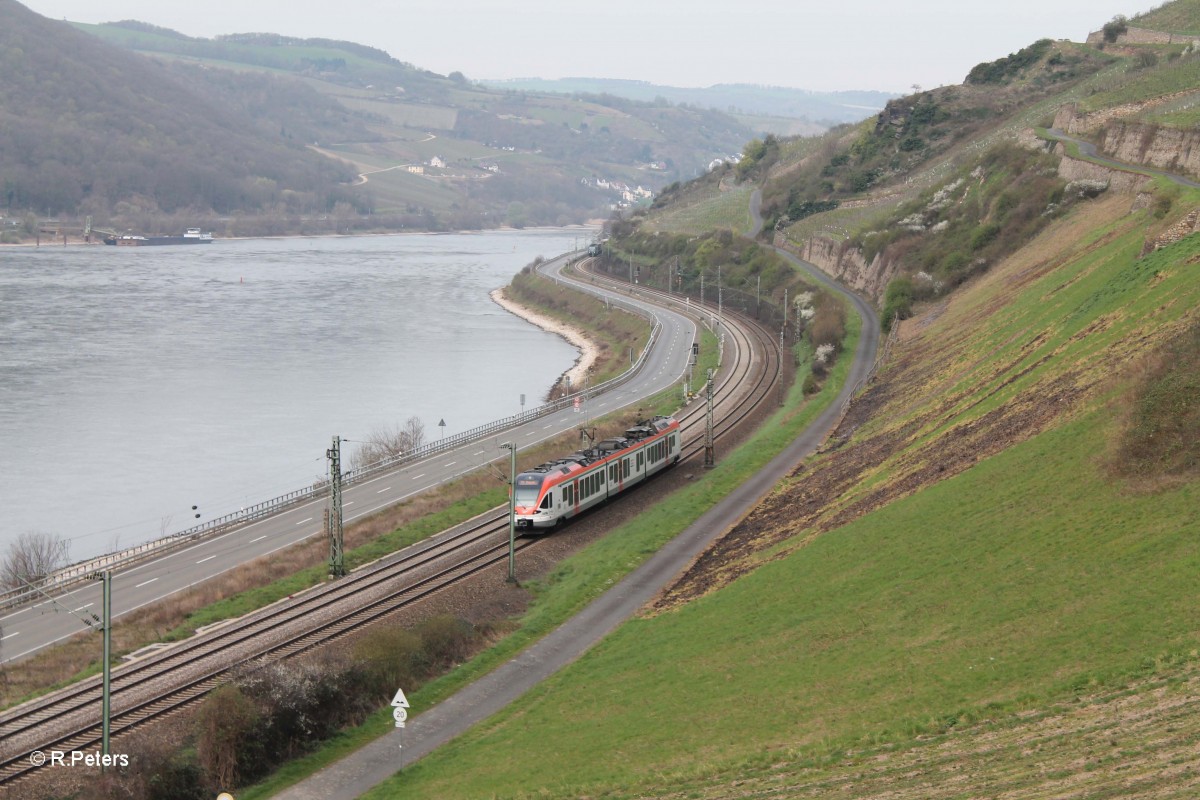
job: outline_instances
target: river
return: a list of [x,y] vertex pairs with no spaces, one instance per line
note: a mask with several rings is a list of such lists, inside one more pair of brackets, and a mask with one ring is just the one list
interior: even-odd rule
[[590,239],[590,230],[543,229],[465,234],[220,241],[200,246],[135,248],[93,247],[0,248],[0,542],[1,549],[26,530],[66,536],[73,561],[129,546],[301,487],[327,474],[326,450],[334,434],[350,440],[342,457],[347,460],[356,440],[417,415],[431,440],[509,415],[538,404],[549,387],[578,357],[572,345],[501,310],[487,295],[537,256],[552,257]]

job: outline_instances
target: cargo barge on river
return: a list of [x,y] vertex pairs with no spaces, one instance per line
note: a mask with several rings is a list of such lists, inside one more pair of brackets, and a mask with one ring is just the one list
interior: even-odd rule
[[103,241],[105,245],[126,246],[152,246],[171,245],[208,244],[213,241],[212,233],[202,231],[198,228],[190,228],[181,236],[153,236],[149,237],[131,234],[106,236]]

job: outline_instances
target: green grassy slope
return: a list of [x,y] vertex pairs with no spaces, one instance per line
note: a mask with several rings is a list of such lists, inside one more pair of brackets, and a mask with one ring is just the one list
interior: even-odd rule
[[[771,774],[797,780],[812,766],[848,785],[862,765],[846,752],[887,743],[902,751],[981,719],[1013,724],[1077,697],[1155,675],[1182,679],[1195,670],[1200,637],[1193,597],[1199,558],[1196,478],[1141,492],[1109,476],[1104,460],[1117,431],[1112,403],[1131,381],[1127,368],[1197,318],[1200,236],[1138,258],[1151,216],[1129,210],[1129,198],[1111,197],[1078,208],[1027,247],[912,326],[885,374],[864,399],[873,412],[848,443],[804,468],[731,534],[739,545],[717,570],[695,569],[667,599],[665,612],[628,624],[581,661],[478,730],[411,768],[388,789],[416,797],[643,797],[685,785],[698,796],[729,796],[738,781]],[[1191,785],[1156,762],[1152,735],[1145,763],[1132,773],[1120,756],[1092,761],[1094,741],[1065,742],[1052,769],[1030,765],[1030,754],[1015,747],[992,766],[1033,797],[1086,761],[1089,784],[1109,794],[1133,781],[1154,797]],[[911,776],[898,776],[887,787],[903,797],[958,797],[991,790],[954,781],[932,786]],[[1200,720],[1174,720],[1160,729],[1159,746],[1200,738]]]
[[1138,15],[1129,20],[1132,25],[1149,29],[1178,33],[1187,33],[1200,34],[1200,0],[1173,0],[1143,14]]
[[[705,773],[724,784],[761,759],[785,765],[859,747],[937,733],[982,716],[1027,709],[1086,690],[1094,681],[1137,672],[1163,654],[1195,649],[1195,613],[1186,589],[1200,564],[1194,533],[1187,530],[1198,496],[1194,486],[1160,497],[1124,501],[1109,494],[1092,461],[1103,448],[1103,418],[1097,415],[997,456],[979,468],[815,542],[802,554],[774,563],[720,593],[665,616],[627,625],[593,655],[486,728],[410,770],[402,780],[406,796],[441,797],[522,796],[642,796]],[[1068,493],[1057,488],[1056,474],[1080,476]]]

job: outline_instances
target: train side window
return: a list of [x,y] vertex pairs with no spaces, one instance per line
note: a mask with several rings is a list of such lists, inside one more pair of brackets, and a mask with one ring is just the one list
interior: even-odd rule
[[624,478],[629,478],[631,470],[630,467],[630,461],[629,457],[622,460],[622,469]]
[[548,492],[543,499],[539,507],[542,509],[550,509],[552,506],[552,492]]

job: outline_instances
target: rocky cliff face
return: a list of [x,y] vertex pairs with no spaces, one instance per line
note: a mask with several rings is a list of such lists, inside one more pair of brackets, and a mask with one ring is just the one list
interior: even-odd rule
[[868,265],[860,249],[850,247],[847,243],[821,236],[810,237],[800,244],[788,240],[782,232],[776,232],[775,246],[788,250],[855,291],[872,299],[878,303],[882,298],[888,283],[897,273],[898,264],[885,262],[878,256]]
[[1068,182],[1080,180],[1094,180],[1107,182],[1110,190],[1131,193],[1139,191],[1144,185],[1150,181],[1149,177],[1131,172],[1115,169],[1091,162],[1073,158],[1065,154],[1060,143],[1056,148],[1056,153],[1061,156],[1058,172],[1059,176]]
[[1186,94],[1194,94],[1196,90],[1188,90],[1141,103],[1120,106],[1088,114],[1080,114],[1070,108],[1062,108],[1057,112],[1053,126],[1071,135],[1082,136],[1097,142],[1099,150],[1112,158],[1132,164],[1139,164],[1192,177],[1200,177],[1200,131],[1169,128],[1123,120],[1123,118],[1176,99]]
[[1135,123],[1113,122],[1104,127],[1099,149],[1116,160],[1150,166],[1169,172],[1200,178],[1200,132]]

